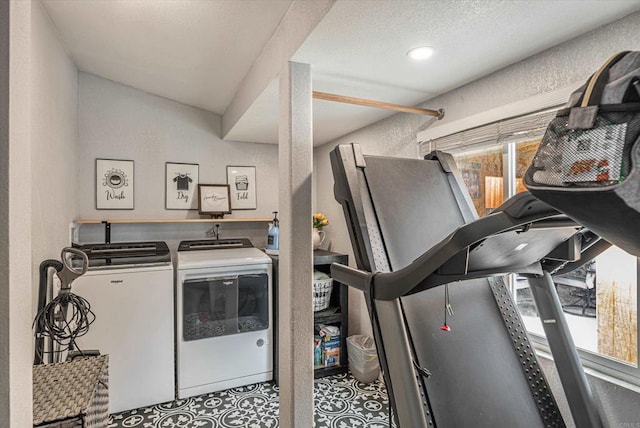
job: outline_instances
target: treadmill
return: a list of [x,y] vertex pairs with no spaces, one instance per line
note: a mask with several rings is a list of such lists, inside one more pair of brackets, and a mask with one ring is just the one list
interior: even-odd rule
[[568,272],[583,265],[610,246],[606,241],[526,192],[514,196],[485,218],[479,219],[451,154],[435,151],[422,159],[365,156],[357,144],[338,145],[330,154],[336,199],[343,207],[358,269],[336,264],[331,269],[333,279],[364,291],[395,424],[401,428],[442,427],[562,427],[566,426],[504,279],[505,274],[518,273],[528,278],[575,425],[582,428],[601,427],[602,421],[567,326],[551,276]]

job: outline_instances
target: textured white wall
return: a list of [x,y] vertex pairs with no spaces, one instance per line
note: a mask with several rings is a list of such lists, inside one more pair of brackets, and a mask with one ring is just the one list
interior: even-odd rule
[[[79,205],[79,218],[115,219],[120,218],[200,218],[197,211],[165,210],[165,162],[199,163],[199,178],[201,183],[226,183],[226,165],[247,165],[256,167],[257,190],[257,210],[234,211],[228,218],[253,217],[271,217],[278,205],[278,157],[277,146],[223,141],[221,137],[221,116],[166,99],[81,71],[79,79],[79,137],[80,145],[78,163],[79,177],[76,197]],[[95,210],[95,158],[135,160],[135,210]],[[167,224],[157,225],[113,226],[113,241],[152,239],[172,240],[202,238],[209,225],[191,226]],[[265,245],[261,240],[266,240],[267,225],[238,225],[222,224],[222,236],[245,235],[260,242],[254,242],[255,246]],[[88,242],[102,239],[102,226],[85,226],[81,228],[81,241]]]
[[[435,109],[444,108],[446,112],[444,120],[434,123],[434,127],[494,108],[585,80],[592,73],[613,53],[623,50],[640,50],[640,40],[637,36],[640,25],[640,13],[636,13],[580,37],[562,44],[437,97],[423,104],[422,107]],[[331,227],[326,228],[328,245],[333,251],[352,253],[351,246],[342,211],[333,196],[333,180],[328,153],[337,144],[355,142],[360,144],[364,153],[410,157],[417,156],[417,133],[427,128],[427,118],[404,114],[398,114],[315,149],[315,186],[316,194],[315,209],[325,212],[332,222]],[[640,424],[636,403],[640,398],[640,394],[595,378],[590,378],[609,422]],[[361,292],[350,290],[350,334],[370,333],[370,325]],[[557,384],[557,376],[549,369],[552,383]]]
[[444,119],[433,125],[438,126],[498,107],[522,100],[535,95],[544,93],[576,83],[585,81],[608,58],[619,51],[640,49],[640,39],[637,34],[640,23],[640,13],[635,13],[603,27],[552,48],[430,100],[422,106],[426,108],[444,108],[446,112]]
[[3,345],[0,349],[0,426],[8,426],[10,422],[10,395],[11,391],[9,349],[8,344],[11,336],[10,311],[11,306],[9,285],[10,277],[9,265],[10,261],[10,255],[9,234],[10,230],[9,207],[10,188],[9,177],[9,161],[10,147],[9,126],[10,98],[9,94],[10,82],[10,46],[9,42],[10,30],[10,2],[0,2],[0,341]]
[[4,22],[3,28],[10,28],[11,50],[9,69],[11,74],[10,92],[10,144],[8,152],[8,180],[3,180],[3,185],[8,184],[8,219],[9,223],[8,236],[2,236],[2,245],[8,247],[8,261],[3,259],[0,264],[9,271],[9,284],[3,286],[2,312],[4,316],[0,322],[2,348],[9,353],[0,370],[0,388],[3,406],[0,412],[0,426],[30,426],[32,422],[31,362],[33,358],[31,326],[37,292],[39,262],[45,258],[58,258],[60,249],[68,243],[68,225],[76,213],[75,201],[77,129],[77,71],[60,42],[48,17],[39,2],[25,2],[15,1],[8,3],[11,23]]
[[31,195],[32,249],[32,276],[34,309],[37,301],[38,272],[39,264],[45,259],[59,259],[60,250],[69,244],[69,225],[77,213],[76,187],[78,178],[77,169],[78,127],[77,101],[78,95],[78,71],[59,39],[54,26],[40,2],[33,2],[32,10],[31,59],[32,68],[31,79],[32,102],[31,109],[31,139],[32,185]]
[[6,114],[8,102],[8,128],[3,129],[3,137],[0,143],[2,159],[0,165],[4,166],[0,195],[1,216],[0,243],[3,247],[0,256],[0,427],[24,427],[32,425],[32,400],[31,381],[32,377],[31,300],[31,225],[30,221],[31,201],[29,197],[31,190],[31,152],[30,129],[31,104],[30,79],[31,2],[15,1],[4,2],[0,8],[0,33],[2,57],[0,72],[2,80],[2,113]]

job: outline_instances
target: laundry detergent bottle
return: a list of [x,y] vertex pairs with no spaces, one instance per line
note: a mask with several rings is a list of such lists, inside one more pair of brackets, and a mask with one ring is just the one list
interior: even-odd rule
[[274,214],[274,218],[272,222],[271,226],[268,232],[266,249],[271,250],[278,250],[279,246],[279,221],[277,218],[277,212],[273,212]]

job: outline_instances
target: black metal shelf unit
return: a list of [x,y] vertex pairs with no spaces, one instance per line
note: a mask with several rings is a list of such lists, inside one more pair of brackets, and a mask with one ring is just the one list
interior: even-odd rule
[[[314,313],[314,325],[325,324],[338,326],[340,330],[340,364],[335,366],[316,368],[313,376],[317,378],[347,372],[348,366],[346,339],[348,332],[348,287],[334,280],[329,308]],[[272,255],[273,265],[274,327],[274,381],[278,383],[278,318],[279,312],[277,294],[278,296],[278,264],[280,258],[276,255]],[[348,255],[318,249],[314,251],[314,269],[330,274],[330,267],[332,263],[340,263],[348,266]],[[308,352],[312,352],[312,343],[310,343]],[[314,286],[310,282],[309,287]]]

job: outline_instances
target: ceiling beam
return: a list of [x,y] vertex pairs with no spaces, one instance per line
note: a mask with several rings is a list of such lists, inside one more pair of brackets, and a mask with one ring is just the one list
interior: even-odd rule
[[277,76],[282,68],[298,49],[317,25],[324,17],[334,4],[335,0],[318,0],[312,1],[294,0],[278,27],[248,72],[222,118],[222,138],[225,138],[258,97]]

